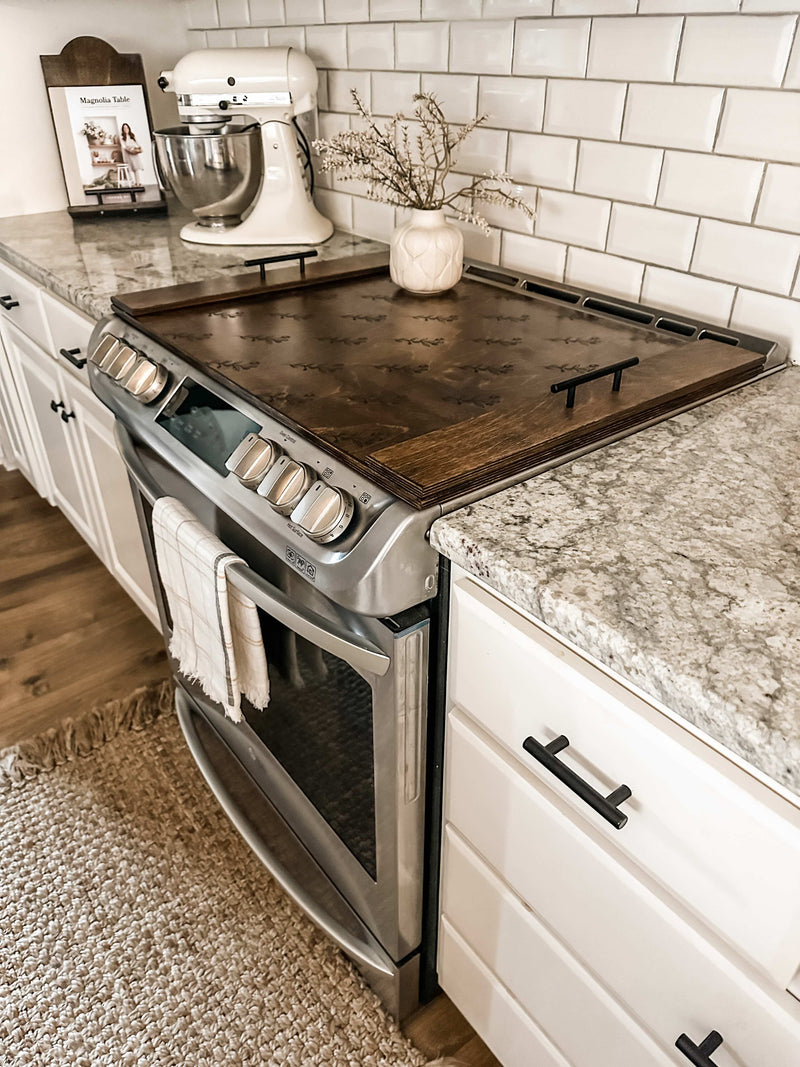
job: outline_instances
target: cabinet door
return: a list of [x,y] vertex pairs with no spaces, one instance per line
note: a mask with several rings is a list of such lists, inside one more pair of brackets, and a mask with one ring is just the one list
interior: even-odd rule
[[2,424],[3,456],[4,465],[10,469],[19,469],[32,484],[36,483],[33,465],[29,456],[28,435],[25,431],[26,423],[3,341],[0,335],[0,424]]
[[97,522],[102,534],[104,560],[109,569],[154,625],[160,627],[150,574],[127,471],[118,451],[113,430],[113,416],[87,388],[78,382],[69,381],[65,390],[78,417],[87,480],[96,503]]

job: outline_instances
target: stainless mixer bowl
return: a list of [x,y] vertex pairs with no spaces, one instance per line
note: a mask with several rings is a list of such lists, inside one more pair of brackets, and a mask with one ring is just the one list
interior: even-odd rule
[[246,126],[227,124],[208,131],[194,132],[198,127],[185,125],[155,131],[156,157],[163,181],[169,186],[184,206],[191,210],[200,225],[223,230],[238,224],[258,194],[263,174],[263,152],[260,126],[254,123]]

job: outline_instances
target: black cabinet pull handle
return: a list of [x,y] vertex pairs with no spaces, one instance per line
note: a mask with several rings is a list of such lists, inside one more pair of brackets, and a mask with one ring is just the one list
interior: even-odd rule
[[317,250],[309,250],[245,260],[243,266],[258,266],[260,271],[260,281],[266,282],[266,265],[269,264],[299,260],[300,275],[305,277],[305,259],[312,258],[318,256]]
[[551,393],[567,392],[566,408],[574,408],[575,394],[577,386],[588,383],[608,375],[613,375],[612,391],[620,392],[623,371],[639,364],[639,357],[632,357],[625,360],[614,363],[600,369],[580,374],[551,385]]
[[75,419],[76,417],[74,411],[66,412],[65,410],[60,413],[61,420],[66,423],[71,419]]
[[713,1052],[723,1044],[723,1037],[713,1029],[698,1047],[684,1032],[680,1035],[675,1044],[676,1048],[696,1067],[717,1067],[709,1057]]
[[63,401],[57,402],[53,399],[51,399],[50,404],[50,408],[53,412],[58,413],[59,409],[65,406]]
[[621,785],[606,797],[601,794],[556,758],[556,754],[566,748],[569,744],[567,737],[562,734],[544,746],[530,736],[523,742],[523,749],[545,767],[616,829],[623,829],[629,817],[618,809],[618,805],[631,798],[632,794],[628,786]]
[[59,352],[64,358],[78,369],[82,369],[86,365],[87,359],[83,358],[78,359],[74,358],[80,353],[81,349],[77,348],[70,349],[60,348]]
[[20,306],[18,301],[14,299],[11,295],[7,295],[3,296],[0,296],[0,305],[6,310],[11,310],[12,308]]

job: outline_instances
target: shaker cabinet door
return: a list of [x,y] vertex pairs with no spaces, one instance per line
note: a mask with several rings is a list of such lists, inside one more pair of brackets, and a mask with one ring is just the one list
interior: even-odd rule
[[26,426],[25,418],[3,340],[0,335],[0,422],[2,429],[3,463],[10,469],[19,469],[32,484],[37,485]]

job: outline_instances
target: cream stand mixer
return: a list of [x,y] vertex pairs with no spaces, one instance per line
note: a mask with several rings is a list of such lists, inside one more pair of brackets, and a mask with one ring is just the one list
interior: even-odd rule
[[156,155],[163,177],[181,201],[192,210],[197,220],[183,227],[181,237],[190,242],[218,245],[318,244],[332,235],[334,225],[315,208],[305,176],[305,166],[310,167],[309,148],[294,119],[316,107],[318,78],[314,64],[304,53],[292,48],[263,48],[204,49],[186,54],[171,71],[164,71],[157,81],[162,90],[176,93],[179,115],[186,125],[155,132]]

